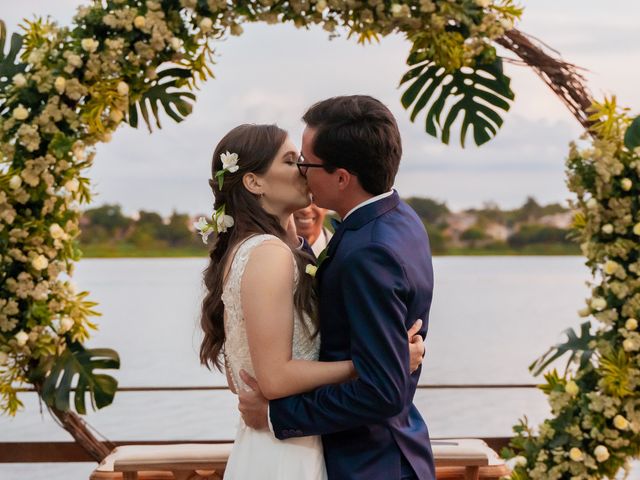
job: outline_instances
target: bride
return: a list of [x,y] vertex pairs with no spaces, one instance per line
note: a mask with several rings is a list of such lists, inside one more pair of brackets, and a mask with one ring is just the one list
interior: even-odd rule
[[[202,306],[201,325],[205,335],[200,350],[200,361],[208,367],[225,368],[230,389],[235,393],[250,388],[240,380],[240,371],[244,370],[257,379],[260,389],[269,400],[309,391],[324,384],[342,383],[356,377],[352,361],[318,362],[319,342],[313,272],[314,257],[302,248],[293,226],[292,213],[310,204],[310,195],[305,179],[297,169],[298,151],[286,132],[274,125],[241,125],[231,130],[217,145],[213,157],[211,186],[216,200],[211,224],[201,219],[198,225],[205,241],[211,232],[217,234],[209,255],[210,261],[203,277],[207,291]],[[270,430],[257,431],[248,427],[241,420],[225,475],[225,479],[277,479],[324,480],[326,476],[321,439],[315,436],[277,440]],[[411,343],[411,369],[415,369],[422,360],[422,345]],[[415,333],[412,326],[408,339]]]

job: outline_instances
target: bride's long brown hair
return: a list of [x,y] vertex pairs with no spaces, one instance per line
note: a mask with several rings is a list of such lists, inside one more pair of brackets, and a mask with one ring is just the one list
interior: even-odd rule
[[[204,336],[200,349],[200,362],[208,368],[215,367],[222,371],[223,367],[222,359],[225,339],[224,322],[224,306],[221,298],[224,284],[224,271],[230,257],[238,244],[254,234],[271,234],[288,243],[286,234],[277,217],[265,211],[259,203],[259,196],[248,191],[243,185],[242,178],[246,173],[264,174],[272,164],[277,153],[287,138],[287,132],[274,125],[259,125],[245,124],[234,128],[221,139],[214,152],[212,163],[212,174],[209,183],[215,198],[214,211],[225,203],[225,212],[234,218],[234,225],[225,232],[217,235],[209,253],[210,262],[204,273],[204,283],[207,290],[202,304],[201,319],[201,326]],[[306,265],[312,261],[311,255],[292,247],[298,270],[299,281],[294,296],[294,306],[300,317],[305,313],[310,315],[317,327],[316,300],[313,288],[313,278],[305,273]],[[238,154],[239,170],[233,173],[225,172],[222,191],[214,174],[222,169],[221,154],[227,152]]]

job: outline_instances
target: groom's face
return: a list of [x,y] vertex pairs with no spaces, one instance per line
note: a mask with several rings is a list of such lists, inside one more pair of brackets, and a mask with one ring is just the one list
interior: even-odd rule
[[[306,175],[308,185],[313,197],[313,201],[318,207],[329,209],[335,209],[335,202],[338,192],[337,185],[334,173],[328,173],[324,168],[308,168]],[[313,164],[324,164],[323,160],[313,153],[313,144],[315,136],[315,129],[307,126],[303,133],[301,150],[306,163]]]

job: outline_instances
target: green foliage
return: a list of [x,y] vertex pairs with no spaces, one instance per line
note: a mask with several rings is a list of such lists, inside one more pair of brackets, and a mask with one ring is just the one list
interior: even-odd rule
[[534,376],[538,376],[553,362],[568,353],[570,354],[567,360],[565,370],[568,370],[570,364],[575,360],[580,360],[580,368],[585,368],[593,353],[593,349],[589,342],[597,338],[590,333],[590,322],[584,322],[580,327],[579,335],[571,328],[567,329],[564,333],[567,337],[567,341],[556,345],[552,347],[528,367]]
[[460,142],[464,148],[469,127],[473,128],[473,139],[479,147],[496,135],[503,122],[498,110],[508,111],[510,107],[509,101],[515,98],[510,86],[510,80],[503,72],[501,59],[497,59],[491,63],[477,63],[475,67],[465,67],[451,72],[429,60],[424,60],[423,55],[413,52],[406,62],[411,68],[400,81],[401,85],[413,80],[407,88],[401,98],[402,105],[407,109],[414,105],[410,118],[413,122],[418,114],[428,106],[425,123],[426,132],[435,137],[440,137],[445,144],[449,143],[451,128],[461,113]]
[[637,116],[632,122],[625,132],[624,141],[625,146],[630,150],[634,150],[635,148],[640,147],[640,116]]
[[417,215],[427,222],[433,224],[440,222],[444,216],[451,212],[444,202],[439,202],[429,198],[411,197],[405,200],[406,203],[413,208]]
[[138,109],[150,132],[152,131],[152,127],[149,109],[154,118],[157,127],[161,129],[159,106],[161,106],[167,115],[175,121],[180,122],[193,111],[190,101],[195,101],[196,97],[193,93],[186,91],[174,90],[184,83],[184,79],[191,79],[192,75],[190,70],[183,68],[169,68],[159,73],[152,86],[141,93],[139,98],[134,97],[129,109],[129,124],[136,129],[139,122]]
[[[12,78],[17,74],[25,71],[27,64],[17,61],[17,57],[22,47],[23,41],[23,37],[16,33],[12,33],[9,49],[5,54],[5,46],[7,35],[6,24],[0,19],[0,94],[4,91],[7,86],[12,82]],[[0,101],[0,106],[3,104]]]
[[75,411],[80,414],[86,414],[85,398],[88,393],[94,409],[100,409],[111,404],[117,390],[118,382],[112,377],[108,375],[95,373],[94,370],[105,369],[118,369],[120,365],[118,353],[111,349],[85,349],[80,343],[70,342],[65,350],[56,360],[42,387],[42,397],[48,405],[62,411],[69,411],[71,396],[74,396]]
[[560,228],[533,224],[528,224],[522,226],[519,230],[508,238],[508,244],[516,249],[527,245],[538,244],[569,244],[573,243],[568,237],[568,231]]

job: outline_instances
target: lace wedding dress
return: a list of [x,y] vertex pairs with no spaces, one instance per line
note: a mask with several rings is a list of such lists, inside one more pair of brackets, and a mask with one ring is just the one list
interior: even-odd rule
[[[225,480],[325,480],[327,476],[324,462],[322,445],[320,436],[312,436],[278,440],[270,430],[255,430],[246,426],[241,418],[233,447],[224,476]],[[277,237],[265,234],[251,237],[242,243],[236,252],[223,289],[222,299],[225,307],[225,353],[227,365],[236,391],[249,390],[239,376],[239,371],[243,369],[255,377],[247,339],[241,301],[241,280],[252,250],[266,240],[277,239]],[[298,314],[294,311],[294,326],[292,348],[292,357],[296,359],[317,360],[319,349],[319,336],[311,339],[307,331],[301,324]],[[305,316],[304,320],[310,331],[314,331],[310,319]],[[297,267],[294,271],[294,286],[298,284],[298,272]]]

